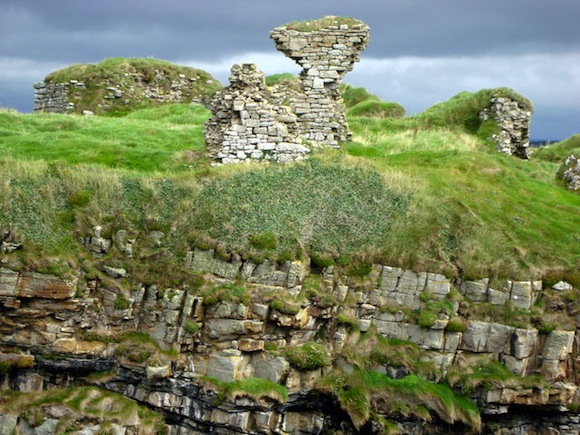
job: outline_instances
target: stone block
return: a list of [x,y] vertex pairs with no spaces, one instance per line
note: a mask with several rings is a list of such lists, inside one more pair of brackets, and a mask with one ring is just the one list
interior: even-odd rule
[[218,354],[214,352],[210,357],[208,365],[207,376],[213,377],[223,382],[230,382],[238,380],[241,378],[243,370],[243,364],[244,360],[240,351],[234,350],[225,350]]
[[424,329],[417,325],[406,324],[407,326],[407,335],[409,341],[416,344],[423,349],[428,349],[439,350],[443,348],[444,342],[444,331],[442,330]]
[[488,300],[488,280],[483,280],[479,281],[465,281],[463,282],[461,291],[465,296],[468,300],[475,302],[482,302]]
[[515,307],[525,309],[529,309],[533,303],[533,291],[531,282],[527,281],[523,281],[519,282],[513,282],[511,291],[510,300]]
[[77,280],[63,280],[53,275],[30,272],[22,272],[19,277],[16,288],[18,297],[52,299],[64,299],[73,298],[76,292],[76,288]]
[[575,333],[571,331],[552,331],[548,336],[542,352],[542,357],[547,360],[565,360],[572,351]]
[[490,323],[489,326],[489,333],[485,347],[485,352],[494,353],[503,353],[510,341],[511,336],[515,329],[515,328],[506,325],[495,323]]
[[493,305],[503,305],[507,302],[509,297],[509,293],[507,293],[504,291],[500,291],[490,288],[488,290],[488,302],[492,304]]
[[462,339],[462,332],[446,332],[444,336],[444,345],[443,349],[447,352],[454,353],[457,349]]
[[484,352],[486,347],[489,336],[491,324],[490,323],[478,321],[468,321],[466,330],[463,332],[462,341],[459,346],[459,349],[474,352]]
[[538,331],[535,329],[515,329],[515,330],[511,338],[511,348],[509,353],[515,357],[515,358],[522,359],[530,357],[535,346],[538,338]]
[[519,376],[527,376],[527,369],[529,362],[529,358],[520,359],[510,355],[503,355],[503,361],[504,365],[513,373]]
[[146,368],[146,377],[148,380],[159,379],[169,378],[172,372],[171,369],[171,364],[159,366],[158,367],[148,366]]
[[259,340],[248,338],[240,338],[238,341],[238,350],[245,352],[252,352],[259,351],[264,349],[264,340]]
[[0,268],[0,296],[16,296],[16,288],[18,280],[18,272],[13,271],[9,269],[4,268]]
[[288,373],[290,369],[290,365],[288,361],[281,357],[272,355],[268,353],[263,352],[253,356],[250,363],[254,370],[254,376],[260,378],[268,379],[272,382],[279,383]]

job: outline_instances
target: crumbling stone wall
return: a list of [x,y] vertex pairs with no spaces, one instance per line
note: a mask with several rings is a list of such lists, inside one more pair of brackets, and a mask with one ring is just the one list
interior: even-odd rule
[[252,159],[266,159],[282,163],[303,158],[312,148],[320,146],[338,147],[339,142],[351,140],[351,136],[345,116],[345,109],[338,88],[342,78],[360,58],[360,52],[368,45],[369,27],[357,20],[327,17],[308,23],[306,30],[290,25],[276,28],[270,34],[278,49],[294,60],[303,68],[298,89],[265,86],[263,74],[253,64],[234,65],[228,87],[217,93],[208,106],[214,115],[206,124],[205,136],[210,156],[221,163],[235,163]]
[[562,176],[563,180],[568,183],[567,189],[575,191],[580,191],[580,159],[571,154],[571,155],[567,157],[564,163],[564,170]]
[[265,86],[264,75],[255,64],[237,64],[232,67],[229,86],[219,91],[208,104],[214,115],[206,124],[205,136],[210,156],[222,163],[236,163],[249,159],[259,159],[270,160],[282,163],[303,158],[311,150],[302,144],[298,128],[297,117],[286,107],[277,103],[277,97]]
[[34,84],[34,111],[58,113],[99,114],[114,111],[125,111],[138,108],[168,104],[193,103],[204,104],[208,94],[212,94],[221,85],[207,73],[193,68],[177,67],[190,73],[186,74],[180,73],[168,70],[156,69],[151,74],[138,70],[123,73],[118,70],[112,77],[103,72],[102,77],[96,79],[91,76],[89,81],[82,78],[82,71],[79,77],[62,82],[54,82],[48,78]]
[[491,101],[491,107],[480,112],[480,118],[484,121],[490,118],[495,119],[500,130],[498,134],[493,135],[490,139],[496,143],[496,149],[503,153],[524,159],[528,159],[530,155],[529,148],[529,136],[531,116],[531,112],[521,104],[509,98],[503,97],[494,97]]
[[360,21],[350,19],[350,24],[333,23],[333,17],[326,17],[320,21],[330,22],[331,24],[320,27],[313,23],[314,30],[296,30],[290,25],[276,28],[269,34],[276,44],[276,48],[295,61],[302,67],[301,77],[302,93],[294,96],[290,101],[293,112],[298,116],[302,133],[306,139],[326,146],[337,147],[339,142],[350,140],[351,136],[345,117],[343,104],[338,87],[345,74],[353,69],[354,63],[360,59],[360,53],[368,46],[369,34],[369,27]]

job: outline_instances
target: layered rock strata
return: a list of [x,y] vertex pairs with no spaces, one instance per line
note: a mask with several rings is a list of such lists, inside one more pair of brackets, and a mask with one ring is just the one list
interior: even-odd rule
[[[374,331],[387,339],[412,343],[421,349],[423,359],[436,365],[439,380],[449,371],[482,362],[501,362],[518,377],[533,374],[541,376],[541,384],[525,387],[492,384],[471,393],[485,414],[502,424],[500,416],[538,407],[552,411],[561,428],[578,429],[577,414],[562,411],[579,402],[577,373],[577,330],[556,329],[548,333],[489,320],[464,319],[465,327],[460,330],[449,328],[452,318],[460,317],[462,308],[455,293],[471,303],[528,310],[545,290],[539,281],[508,281],[493,286],[488,279],[455,283],[440,274],[413,271],[375,264],[367,277],[353,279],[337,273],[331,266],[314,275],[307,264],[297,261],[278,264],[267,261],[261,264],[239,259],[224,261],[212,250],[194,250],[186,257],[186,267],[203,274],[209,291],[196,292],[183,288],[160,288],[138,284],[130,293],[115,284],[128,277],[103,269],[112,280],[82,279],[65,280],[51,275],[0,269],[0,359],[12,368],[0,375],[12,388],[28,391],[71,385],[93,372],[107,372],[100,385],[164,412],[170,433],[319,433],[340,428],[346,433],[357,433],[349,419],[331,396],[320,396],[315,381],[330,371],[330,365],[311,370],[299,370],[286,358],[285,349],[317,340],[346,372],[355,369],[339,356],[357,334]],[[243,395],[223,398],[212,382],[231,383],[253,377],[285,386],[290,394],[288,400]],[[161,349],[156,357],[142,357],[143,345],[118,340],[125,331],[140,331],[151,337]],[[292,310],[287,309],[298,294],[302,293],[307,275],[320,281],[320,291],[333,302],[325,303],[319,294],[303,300]],[[444,302],[448,308],[447,314],[439,313],[430,325],[418,325],[412,314]],[[386,361],[374,369],[393,377],[405,376],[399,368]],[[398,429],[415,433],[438,433],[436,420],[429,432],[402,420]],[[243,292],[233,299],[216,295],[243,284]],[[356,330],[337,320],[339,314],[355,320]],[[516,424],[510,419],[510,427],[545,427],[540,425]],[[286,303],[279,307],[272,302],[277,297]],[[371,424],[363,430],[374,432]],[[171,350],[174,356],[163,356]]]

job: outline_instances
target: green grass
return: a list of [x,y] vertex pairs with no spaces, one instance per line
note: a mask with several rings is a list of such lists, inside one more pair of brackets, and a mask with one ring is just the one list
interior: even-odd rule
[[174,105],[139,111],[120,119],[37,113],[27,115],[18,113],[0,112],[0,154],[2,159],[37,160],[75,165],[86,164],[135,170],[141,172],[166,171],[191,171],[193,167],[200,165],[200,158],[197,154],[204,152],[203,123],[210,117],[210,112],[201,106],[183,105]]
[[[40,409],[41,406],[54,404],[63,405],[85,417],[96,418],[105,423],[134,424],[129,422],[138,421],[141,428],[146,431],[156,431],[163,427],[164,420],[162,416],[130,399],[118,394],[95,387],[73,387],[64,389],[52,389],[28,394],[4,390],[0,394],[0,398],[9,400],[0,400],[0,409],[3,413],[20,414]],[[39,414],[40,419],[44,418]]]
[[225,384],[225,393],[232,401],[239,397],[247,396],[255,400],[259,400],[265,398],[281,403],[285,403],[288,399],[288,391],[286,387],[268,380],[260,378],[247,378],[240,380]]
[[560,164],[571,154],[575,155],[576,157],[580,156],[580,134],[575,134],[566,139],[566,140],[545,146],[533,150],[532,158],[537,160],[550,162]]
[[360,429],[369,419],[372,413],[378,413],[385,414],[389,417],[415,418],[425,421],[431,421],[431,414],[435,414],[442,420],[450,424],[463,423],[478,432],[481,428],[481,420],[478,408],[468,399],[458,395],[446,384],[433,383],[415,375],[409,375],[400,379],[394,379],[374,371],[356,370],[349,375],[341,375],[337,373],[332,373],[320,379],[317,384],[318,388],[336,395],[343,410],[349,414],[354,425]]
[[[544,151],[539,149],[530,161],[524,162],[496,153],[464,122],[468,114],[478,110],[494,92],[512,96],[526,106],[527,101],[507,89],[465,93],[413,117],[400,119],[348,116],[355,142],[343,145],[343,151],[323,152],[307,162],[283,166],[244,165],[211,169],[204,150],[203,125],[210,113],[199,106],[173,105],[135,111],[123,118],[91,117],[0,112],[0,221],[2,227],[17,228],[26,240],[24,249],[39,256],[77,254],[81,251],[76,238],[87,235],[95,224],[103,225],[108,235],[122,228],[144,242],[146,233],[152,229],[164,231],[165,257],[174,262],[195,244],[216,248],[225,259],[233,252],[258,262],[268,258],[279,261],[309,256],[319,267],[344,263],[344,259],[355,258],[362,266],[374,262],[456,276],[525,279],[557,276],[578,285],[576,266],[580,261],[580,197],[563,189],[554,178],[559,167],[554,158],[577,148],[575,136]],[[377,99],[363,89],[344,86],[342,92],[351,107]],[[164,271],[151,273],[141,267],[144,280],[151,282]],[[145,249],[140,259],[153,258]]]

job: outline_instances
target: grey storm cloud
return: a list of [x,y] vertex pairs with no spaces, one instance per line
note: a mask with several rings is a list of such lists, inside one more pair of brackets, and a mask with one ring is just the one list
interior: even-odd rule
[[[21,110],[31,110],[32,84],[53,70],[74,63],[93,63],[109,57],[152,57],[206,68],[223,82],[227,77],[228,63],[243,55],[255,55],[259,66],[269,74],[294,65],[276,51],[268,36],[270,29],[290,21],[319,18],[325,15],[351,16],[362,20],[371,27],[371,40],[360,65],[345,79],[387,98],[407,98],[403,103],[414,112],[436,102],[427,99],[443,100],[462,90],[478,90],[476,86],[522,85],[514,89],[533,99],[540,114],[555,108],[554,96],[565,95],[567,99],[558,109],[569,114],[558,122],[545,120],[545,134],[541,118],[536,122],[541,135],[567,134],[580,129],[573,117],[580,118],[580,103],[572,103],[570,94],[580,93],[580,83],[573,77],[580,67],[580,32],[577,22],[580,12],[580,0],[474,0],[245,0],[100,0],[96,2],[73,0],[0,0],[0,105],[10,105]],[[542,62],[565,62],[540,68],[534,67],[535,58]],[[464,89],[456,89],[453,84],[462,84]],[[415,90],[425,95],[411,95]],[[401,70],[406,76],[396,76]]]

